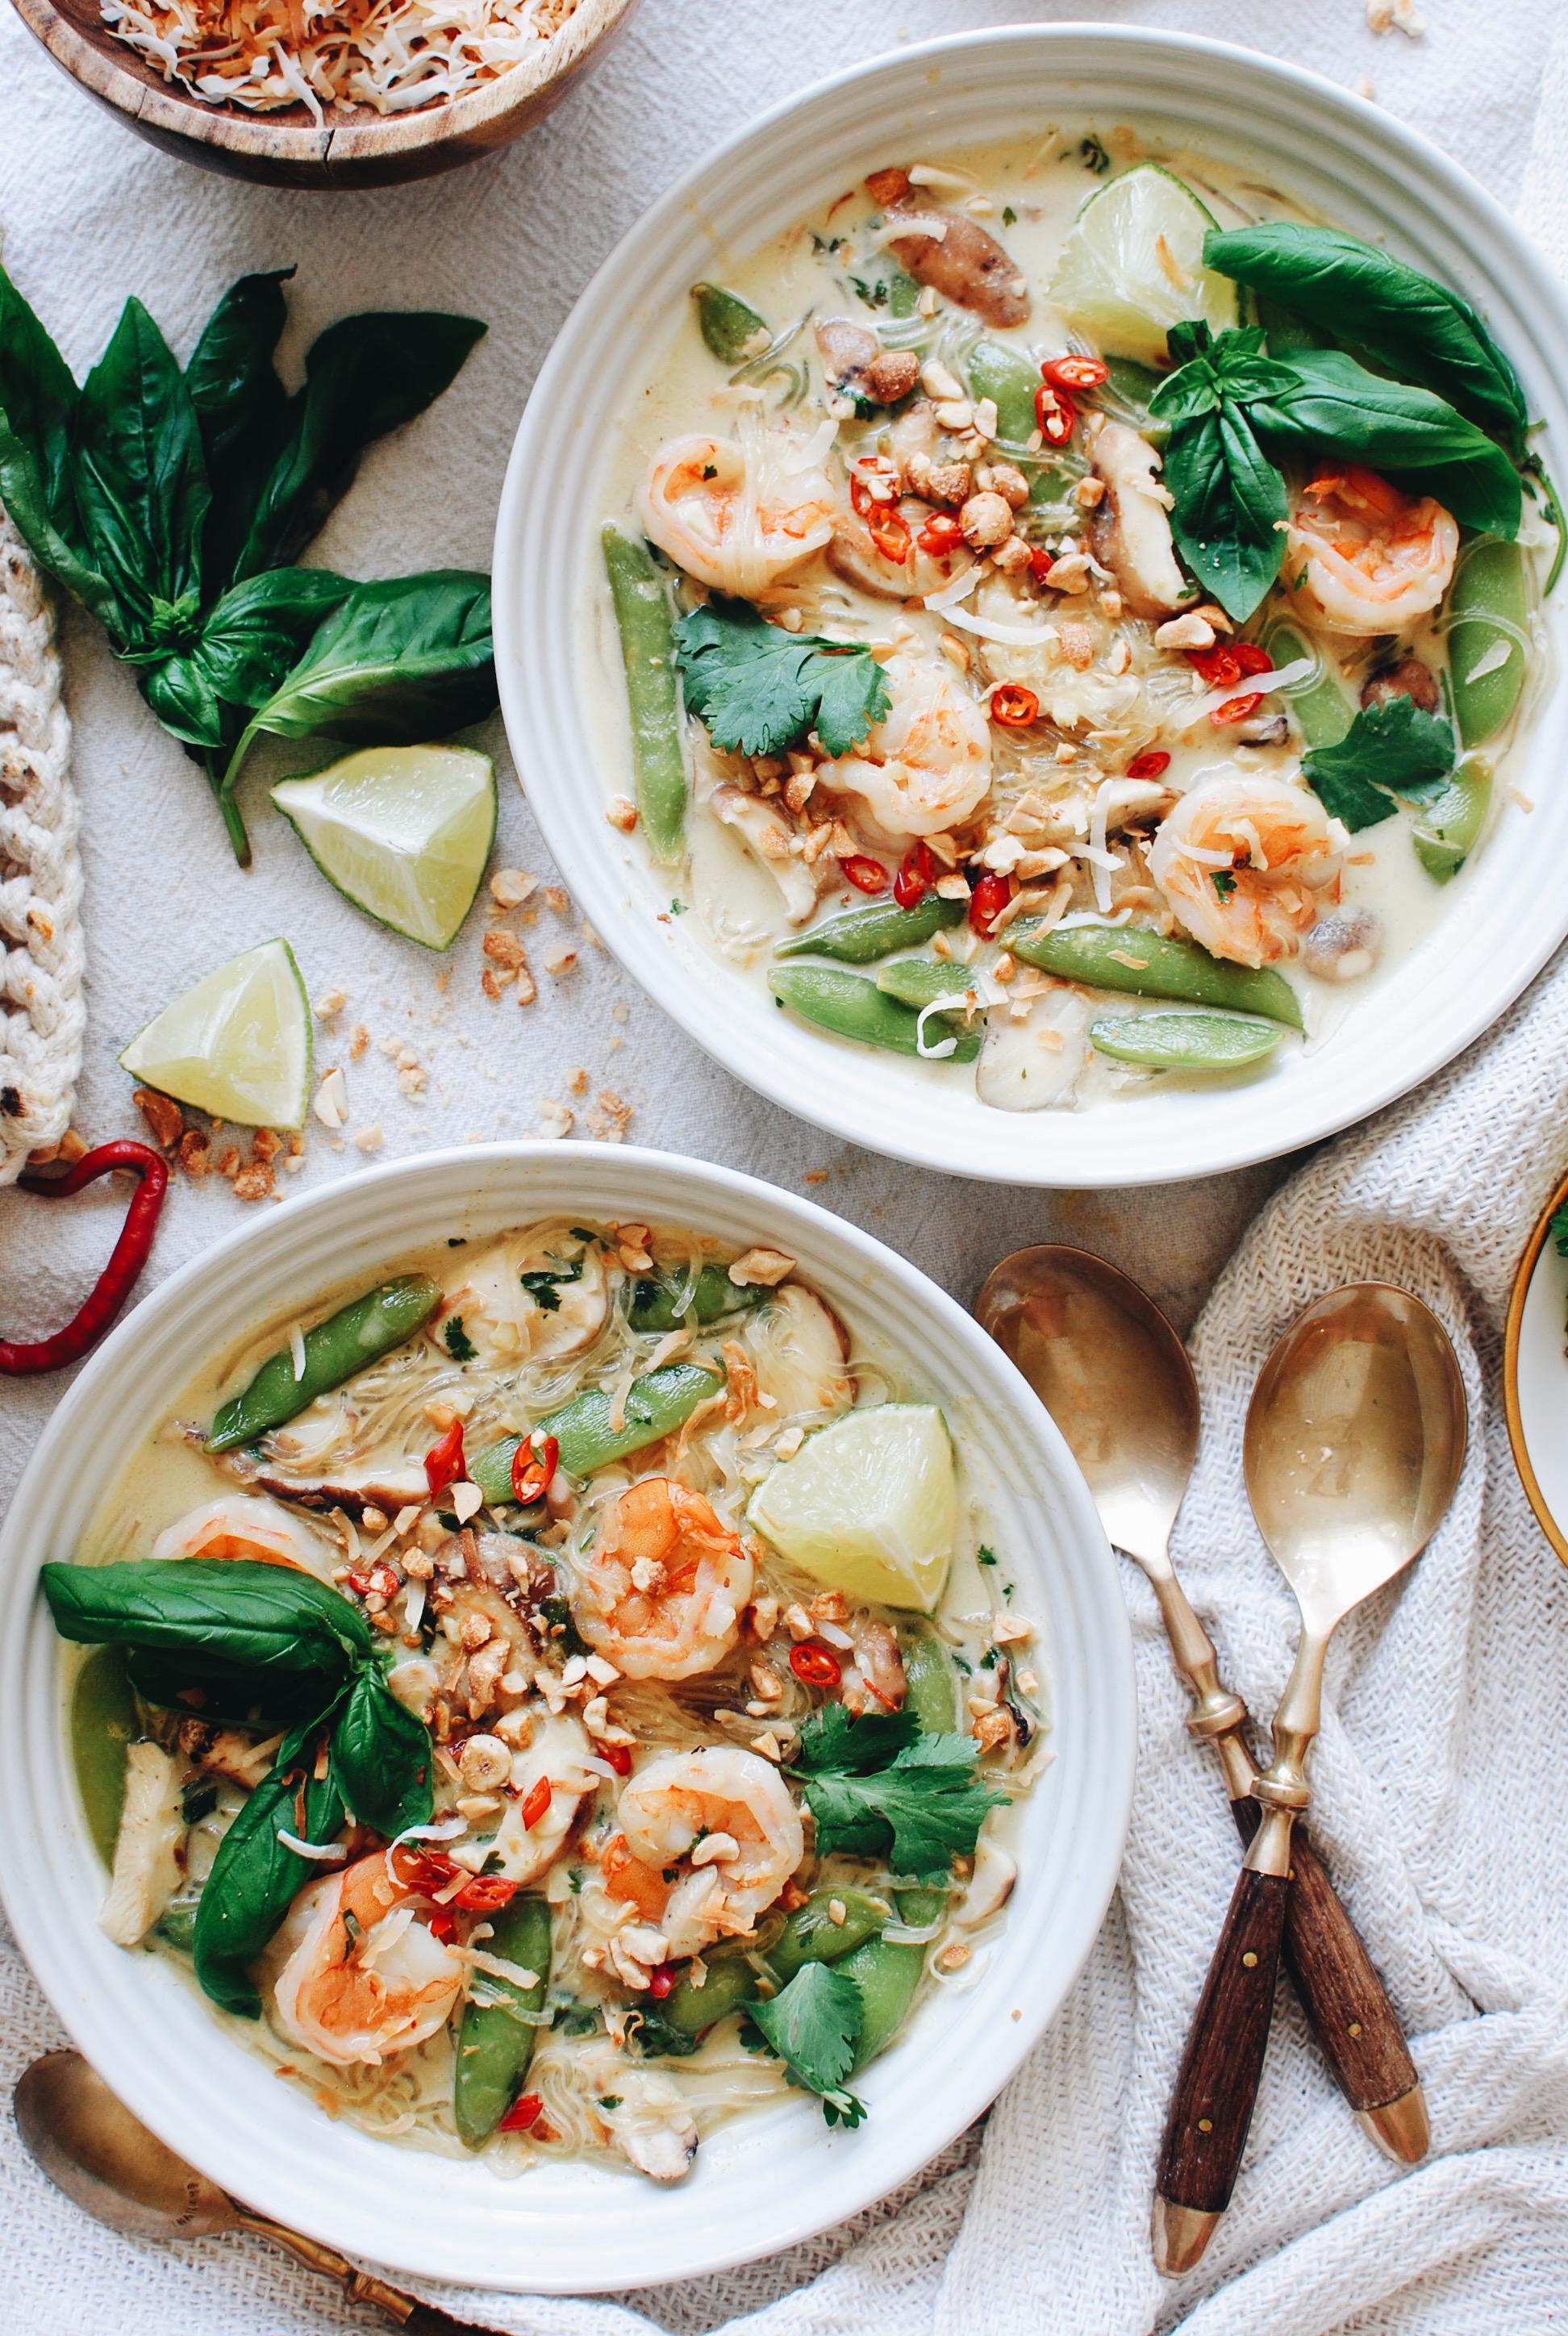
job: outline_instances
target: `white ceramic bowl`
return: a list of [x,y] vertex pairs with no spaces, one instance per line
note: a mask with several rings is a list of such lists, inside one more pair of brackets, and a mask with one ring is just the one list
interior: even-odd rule
[[596,571],[608,429],[629,383],[647,380],[681,323],[692,281],[715,277],[891,156],[946,152],[1029,134],[1057,117],[1132,121],[1218,158],[1266,156],[1271,173],[1308,204],[1456,286],[1483,308],[1522,373],[1532,414],[1546,419],[1545,447],[1567,444],[1568,318],[1559,281],[1501,207],[1430,143],[1392,118],[1315,75],[1221,44],[1139,29],[1025,26],[930,43],[849,70],[747,124],[655,205],[618,246],[576,307],[539,378],[520,429],[502,499],[493,560],[498,676],[508,732],[519,770],[549,844],[585,912],[649,994],[727,1069],[781,1105],[849,1140],[930,1167],[1023,1184],[1121,1186],[1221,1172],[1319,1139],[1393,1099],[1439,1067],[1503,1012],[1568,930],[1568,891],[1541,878],[1568,852],[1568,792],[1562,785],[1568,696],[1558,687],[1542,711],[1524,784],[1535,813],[1510,804],[1485,854],[1455,885],[1460,903],[1327,1046],[1310,1056],[1292,1047],[1265,1077],[1222,1092],[1130,1094],[1084,1113],[1005,1114],[904,1059],[814,1035],[707,953],[683,920],[657,921],[668,898],[603,815],[624,777],[599,771],[584,710],[574,612]]
[[[1135,1722],[1129,1636],[1113,1562],[1083,1480],[1047,1415],[1011,1365],[961,1308],[888,1249],[819,1208],[729,1171],[633,1149],[522,1144],[434,1153],[359,1175],[291,1202],[183,1267],[117,1328],[73,1387],[40,1441],[0,1537],[0,1894],[27,1960],[83,2054],[152,2130],[228,2190],[284,2224],[408,2273],[493,2288],[566,2292],[691,2277],[792,2244],[861,2209],[912,2174],[992,2099],[1058,2007],[1093,1942],[1118,1873],[1132,1785]],[[831,2133],[804,2097],[736,2123],[705,2144],[691,2176],[676,2189],[570,2165],[502,2183],[483,2165],[399,2149],[327,2119],[258,2058],[227,2041],[196,1993],[161,1958],[117,1950],[96,1927],[105,1879],[81,1816],[65,1742],[59,1646],[35,1587],[41,1563],[73,1558],[97,1497],[207,1358],[347,1280],[373,1281],[399,1258],[458,1230],[473,1238],[564,1208],[597,1216],[690,1224],[736,1244],[780,1243],[852,1326],[862,1349],[895,1360],[940,1396],[959,1432],[1027,1611],[1042,1621],[1042,1666],[1053,1682],[1055,1757],[1023,1812],[1019,1879],[1003,1936],[977,1986],[923,2006],[908,2038],[872,2067],[861,2088],[872,2114],[858,2133]]]

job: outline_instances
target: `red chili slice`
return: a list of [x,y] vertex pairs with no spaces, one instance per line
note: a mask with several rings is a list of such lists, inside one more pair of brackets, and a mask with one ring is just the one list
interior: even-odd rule
[[1232,686],[1248,676],[1271,670],[1273,660],[1268,652],[1255,644],[1244,641],[1217,643],[1208,649],[1186,651],[1188,661],[1211,686],[1222,688]]
[[1029,563],[1032,579],[1037,584],[1044,585],[1048,583],[1055,562],[1052,554],[1043,547],[1034,547],[1029,552]]
[[1137,755],[1128,765],[1125,775],[1133,779],[1152,779],[1159,776],[1169,767],[1172,758],[1168,752],[1162,750],[1153,750]]
[[884,559],[896,565],[901,565],[907,560],[911,545],[911,529],[901,512],[894,506],[878,503],[872,506],[865,515],[867,529],[877,550]]
[[463,1448],[463,1428],[462,1420],[457,1418],[439,1443],[426,1454],[424,1464],[430,1497],[434,1500],[451,1484],[466,1477],[466,1465]]
[[1016,727],[1028,726],[1037,717],[1039,703],[1037,693],[1022,685],[1004,684],[992,690],[989,709],[991,720],[1004,726]]
[[600,1748],[605,1758],[617,1775],[623,1776],[629,1775],[632,1764],[630,1748],[624,1746],[601,1744]]
[[812,1640],[793,1647],[789,1658],[792,1669],[802,1683],[813,1688],[832,1689],[842,1682],[842,1664],[833,1650],[819,1640]]
[[914,908],[930,889],[937,877],[936,863],[928,845],[921,840],[915,843],[901,865],[893,882],[894,898],[901,908]]
[[431,1909],[425,1918],[425,1926],[439,1942],[449,1945],[454,1942],[456,1934],[455,1919],[450,1907],[437,1906]]
[[553,1796],[550,1780],[547,1775],[541,1776],[530,1791],[522,1805],[521,1816],[524,1828],[530,1830],[543,1818],[550,1807]]
[[864,855],[852,854],[840,857],[839,864],[845,879],[857,889],[868,894],[880,894],[889,888],[890,881],[886,868],[876,860]]
[[961,527],[958,520],[948,512],[935,512],[923,525],[917,539],[920,549],[934,557],[943,557],[956,550],[964,540]]
[[677,1971],[673,1963],[666,1962],[654,1970],[650,1978],[649,1991],[656,2000],[662,2000],[667,1998],[677,1983]]
[[1008,877],[996,873],[986,873],[973,888],[969,910],[969,921],[972,930],[983,938],[989,937],[994,920],[1007,904],[1011,895],[1011,889]]
[[513,1496],[522,1505],[530,1505],[543,1497],[556,1472],[559,1460],[559,1441],[550,1436],[536,1440],[531,1436],[521,1442],[513,1455],[511,1475]]
[[508,1905],[521,1884],[500,1875],[494,1876],[477,1876],[465,1883],[450,1903],[466,1912],[495,1912]]
[[541,2097],[536,2094],[523,2094],[500,2120],[496,2130],[503,2133],[524,2132],[531,2130],[540,2118],[543,2106]]
[[1228,700],[1211,714],[1211,722],[1216,725],[1233,725],[1248,719],[1262,702],[1262,693],[1254,693]]
[[1041,365],[1042,378],[1053,390],[1076,394],[1090,391],[1103,385],[1108,377],[1108,367],[1102,360],[1078,355],[1069,355],[1047,361]]
[[1035,397],[1036,423],[1046,443],[1055,445],[1065,444],[1071,437],[1077,419],[1076,409],[1071,397],[1043,385]]

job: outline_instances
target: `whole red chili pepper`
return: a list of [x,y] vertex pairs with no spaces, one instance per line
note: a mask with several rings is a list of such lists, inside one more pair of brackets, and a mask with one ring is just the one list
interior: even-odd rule
[[1057,445],[1065,444],[1071,437],[1077,419],[1076,409],[1072,397],[1043,385],[1035,394],[1036,423],[1047,443]]
[[521,2096],[500,2120],[496,2130],[504,2133],[530,2131],[539,2120],[543,2106],[541,2097],[529,2092]]
[[934,512],[922,527],[917,540],[920,548],[931,556],[941,557],[957,550],[964,540],[961,526],[956,517],[945,512]]
[[110,1259],[93,1290],[71,1321],[47,1339],[32,1343],[0,1339],[0,1374],[21,1376],[53,1371],[80,1359],[107,1329],[127,1299],[148,1256],[167,1187],[169,1170],[166,1161],[149,1146],[124,1140],[107,1143],[86,1153],[63,1178],[54,1179],[25,1174],[19,1181],[23,1189],[47,1197],[70,1197],[102,1175],[122,1169],[136,1174],[140,1181]]
[[519,1444],[512,1458],[511,1479],[513,1496],[521,1505],[530,1505],[543,1497],[556,1472],[559,1457],[559,1440],[550,1436],[537,1440],[529,1436]]
[[982,938],[989,937],[994,921],[1010,898],[1011,889],[1008,877],[989,871],[973,886],[969,910],[969,922],[972,930]]
[[841,856],[839,863],[844,878],[857,889],[868,894],[879,894],[888,889],[890,880],[885,867],[876,860],[865,855],[852,854]]
[[463,1426],[461,1419],[455,1419],[442,1440],[426,1454],[424,1464],[430,1497],[434,1500],[453,1483],[463,1480],[467,1474],[463,1447]]
[[917,842],[906,856],[894,878],[893,891],[896,901],[901,908],[911,909],[922,900],[936,880],[936,863],[928,845],[923,839]]
[[1102,386],[1108,378],[1108,367],[1103,360],[1079,355],[1067,355],[1044,362],[1041,366],[1042,378],[1050,387],[1057,392],[1084,393]]
[[842,1681],[842,1666],[836,1654],[827,1646],[817,1640],[809,1640],[792,1648],[789,1658],[791,1667],[796,1677],[805,1685],[821,1689],[835,1689]]
[[1137,755],[1128,765],[1125,776],[1134,779],[1152,779],[1160,775],[1169,767],[1172,758],[1170,754],[1164,750],[1152,750]]
[[1023,685],[1003,684],[993,689],[989,706],[990,719],[1003,726],[1022,727],[1029,725],[1037,717],[1039,703],[1037,694]]

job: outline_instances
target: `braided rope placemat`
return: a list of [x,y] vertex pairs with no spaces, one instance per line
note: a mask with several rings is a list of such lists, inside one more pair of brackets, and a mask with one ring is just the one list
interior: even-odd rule
[[84,945],[79,917],[83,881],[77,850],[78,806],[70,778],[70,725],[62,699],[53,611],[45,588],[7,516],[0,510],[0,1186],[15,1180],[31,1152],[58,1143],[69,1127],[83,1052]]

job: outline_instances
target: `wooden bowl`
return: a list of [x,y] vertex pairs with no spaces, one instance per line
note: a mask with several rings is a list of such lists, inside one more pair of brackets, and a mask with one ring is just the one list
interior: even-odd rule
[[638,0],[582,0],[560,30],[541,47],[540,55],[449,102],[399,115],[382,115],[364,107],[333,114],[318,128],[303,104],[259,114],[238,106],[213,106],[170,84],[102,21],[95,0],[14,0],[21,17],[58,63],[91,95],[139,134],[165,151],[208,169],[262,183],[320,190],[386,186],[435,175],[499,149],[548,114],[607,49],[632,13]]

